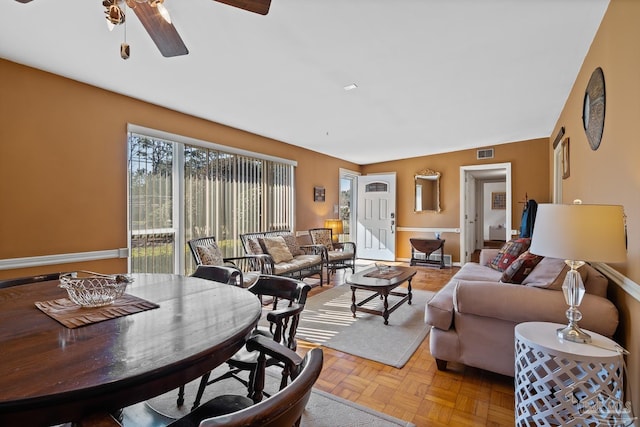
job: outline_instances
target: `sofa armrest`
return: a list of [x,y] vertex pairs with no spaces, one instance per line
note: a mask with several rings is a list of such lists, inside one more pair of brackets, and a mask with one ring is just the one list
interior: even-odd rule
[[[454,309],[460,313],[499,319],[516,323],[535,321],[553,322],[563,324],[568,323],[565,313],[568,307],[561,291],[542,289],[534,287],[501,283],[458,281],[455,291],[453,301]],[[585,329],[610,337],[614,334],[618,324],[618,311],[614,304],[607,299],[594,295],[586,294],[579,308],[583,315],[580,326]]]
[[496,257],[499,251],[499,249],[492,248],[488,248],[486,249],[482,249],[480,253],[479,262],[480,266],[487,266],[492,259]]
[[454,279],[450,281],[433,296],[427,303],[425,309],[425,323],[442,330],[447,330],[451,328],[453,321],[453,311],[454,313],[453,297],[458,281]]

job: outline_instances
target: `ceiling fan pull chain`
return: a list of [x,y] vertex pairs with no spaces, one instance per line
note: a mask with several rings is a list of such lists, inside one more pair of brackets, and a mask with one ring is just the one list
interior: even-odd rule
[[[127,23],[125,18],[124,23],[124,41],[121,45],[120,48],[120,52],[121,58],[125,60],[129,58],[130,56],[130,47],[127,43],[126,34],[127,36]],[[126,1],[123,6],[123,13],[126,17],[126,15],[127,9],[126,11],[127,6]]]

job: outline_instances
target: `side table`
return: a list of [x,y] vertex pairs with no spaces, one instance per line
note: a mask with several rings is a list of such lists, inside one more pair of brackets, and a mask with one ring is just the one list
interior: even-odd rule
[[[441,269],[445,267],[444,260],[444,247],[445,239],[432,239],[410,238],[411,250],[411,257],[410,264],[411,266],[418,265],[437,265]],[[430,260],[429,256],[438,250],[441,252],[440,260]],[[422,256],[418,257],[420,253],[424,254],[424,259]]]
[[623,418],[625,411],[623,399],[623,355],[617,351],[615,342],[599,334],[589,331],[593,341],[591,345],[564,341],[560,342],[555,331],[565,325],[543,322],[526,322],[515,326],[515,413],[517,426],[544,425],[572,426],[605,425],[619,425],[614,422]]

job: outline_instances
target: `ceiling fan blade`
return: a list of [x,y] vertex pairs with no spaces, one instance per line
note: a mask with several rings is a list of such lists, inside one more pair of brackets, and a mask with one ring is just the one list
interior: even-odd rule
[[189,54],[188,50],[174,26],[164,20],[156,7],[153,7],[147,3],[138,3],[133,10],[152,39],[164,57],[171,57]]
[[215,1],[235,7],[245,10],[263,15],[267,15],[269,11],[271,0],[215,0]]

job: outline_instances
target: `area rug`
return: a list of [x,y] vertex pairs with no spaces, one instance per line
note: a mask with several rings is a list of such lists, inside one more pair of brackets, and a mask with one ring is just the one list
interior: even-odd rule
[[[414,427],[412,423],[373,410],[314,388],[301,420],[301,426],[310,427],[335,427],[339,426],[350,427],[362,426],[375,427],[397,426]],[[185,388],[185,404],[180,408],[176,407],[177,390],[162,395],[148,401],[144,404],[150,409],[169,418],[178,418],[186,414],[191,407],[199,381],[195,381],[188,384]],[[246,392],[241,383],[233,379],[227,379],[206,387],[203,402],[217,395],[224,394],[242,394]],[[279,378],[273,367],[268,372],[265,390],[273,394],[277,391]],[[224,372],[225,366],[221,366],[214,371],[211,376]]]
[[[313,296],[307,300],[297,332],[297,338],[398,368],[403,367],[428,334],[430,329],[424,322],[424,310],[426,302],[433,296],[433,291],[413,290],[412,305],[405,303],[390,314],[388,325],[384,325],[383,317],[359,312],[354,320],[351,310],[351,288],[347,285],[340,285]],[[375,298],[364,306],[377,309],[382,307],[382,300]],[[371,293],[359,289],[356,294],[358,302]],[[389,307],[401,297],[389,296]],[[403,292],[407,289],[401,288]]]

